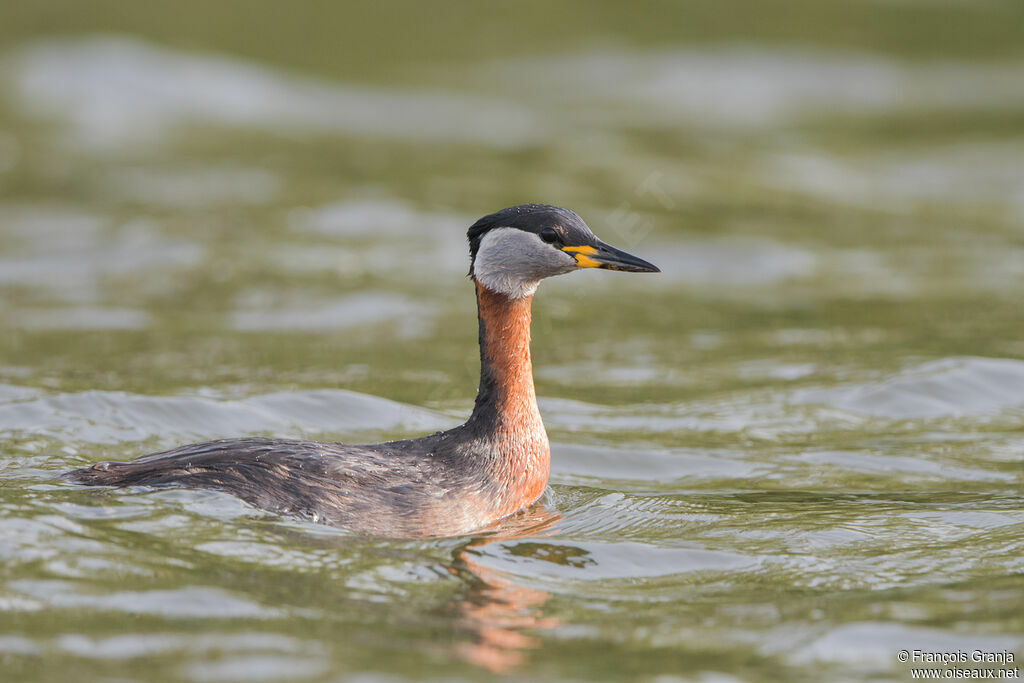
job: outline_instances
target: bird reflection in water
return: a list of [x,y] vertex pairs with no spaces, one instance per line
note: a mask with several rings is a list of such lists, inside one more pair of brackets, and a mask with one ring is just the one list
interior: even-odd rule
[[[522,585],[516,575],[482,564],[484,546],[502,542],[501,552],[508,556],[578,568],[595,563],[587,551],[573,546],[543,542],[554,530],[562,516],[543,503],[536,503],[526,509],[497,522],[451,549],[451,561],[430,564],[433,572],[444,573],[458,580],[462,584],[449,599],[429,612],[433,618],[427,620],[436,628],[440,616],[445,624],[442,628],[452,634],[451,654],[465,662],[497,674],[510,673],[527,663],[529,651],[539,648],[542,642],[535,632],[556,627],[564,623],[557,618],[545,616],[543,608],[552,595],[543,589]],[[315,546],[359,554],[360,541],[348,535],[310,536],[306,530],[274,525],[274,530],[287,540],[285,545],[303,545],[313,542]],[[383,563],[388,564],[396,560],[394,552],[414,562],[423,557],[421,544],[384,546],[374,539],[367,539],[367,547],[374,550],[368,557],[384,550]],[[433,650],[437,640],[406,644],[418,649]],[[410,620],[415,622],[425,615],[413,613]],[[329,595],[334,592],[325,585],[323,592]],[[339,606],[338,611],[352,611]]]
[[[454,619],[457,636],[462,639],[454,645],[454,654],[464,661],[498,674],[512,672],[527,662],[527,651],[540,647],[540,639],[531,632],[556,627],[562,622],[558,619],[544,616],[543,607],[552,595],[548,591],[518,584],[514,575],[482,565],[476,558],[480,557],[479,549],[494,542],[541,537],[551,533],[560,516],[541,504],[499,522],[488,531],[488,535],[478,537],[454,550],[449,572],[460,577],[467,586],[446,604],[444,611]],[[518,543],[507,548],[509,554],[536,560],[576,566],[592,562],[581,549],[534,541]]]

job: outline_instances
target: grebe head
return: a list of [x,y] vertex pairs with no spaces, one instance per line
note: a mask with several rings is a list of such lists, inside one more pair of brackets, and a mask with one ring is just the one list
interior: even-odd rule
[[600,241],[578,215],[571,210],[543,204],[527,204],[504,209],[479,219],[468,231],[472,261],[470,275],[488,289],[515,298],[533,295],[541,279],[570,272],[578,268],[600,268],[633,272],[661,272],[656,266]]

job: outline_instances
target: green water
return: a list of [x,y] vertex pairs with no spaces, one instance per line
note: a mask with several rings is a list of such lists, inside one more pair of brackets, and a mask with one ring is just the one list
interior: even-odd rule
[[[445,4],[339,8],[335,4],[46,2],[0,9],[0,675],[3,680],[378,680],[451,679],[717,681],[911,680],[899,650],[1008,652],[1024,658],[1024,307],[1024,5],[1014,1],[787,2]],[[543,284],[534,303],[535,380],[554,455],[551,487],[541,506],[479,537],[413,542],[373,541],[269,515],[212,492],[83,489],[54,481],[55,473],[103,459],[121,459],[199,439],[261,434],[359,442],[426,433],[458,422],[471,408],[478,373],[475,312],[463,233],[480,214],[530,200],[575,208],[602,239],[661,265],[661,276],[586,271]]]

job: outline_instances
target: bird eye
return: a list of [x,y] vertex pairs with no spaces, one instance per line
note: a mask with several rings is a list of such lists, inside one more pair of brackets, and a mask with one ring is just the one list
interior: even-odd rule
[[552,228],[546,228],[539,232],[540,238],[545,242],[550,244],[556,242],[558,239],[558,235],[556,231]]

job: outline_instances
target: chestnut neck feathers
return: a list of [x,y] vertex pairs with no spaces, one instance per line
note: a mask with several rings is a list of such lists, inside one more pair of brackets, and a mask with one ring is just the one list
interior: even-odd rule
[[511,479],[509,490],[517,493],[513,510],[531,502],[543,492],[548,476],[550,455],[548,442],[537,404],[533,381],[530,348],[531,296],[512,298],[504,294],[493,292],[476,281],[479,321],[479,336],[481,356],[481,379],[474,410],[466,425],[476,437],[488,441],[497,458],[492,464]]

